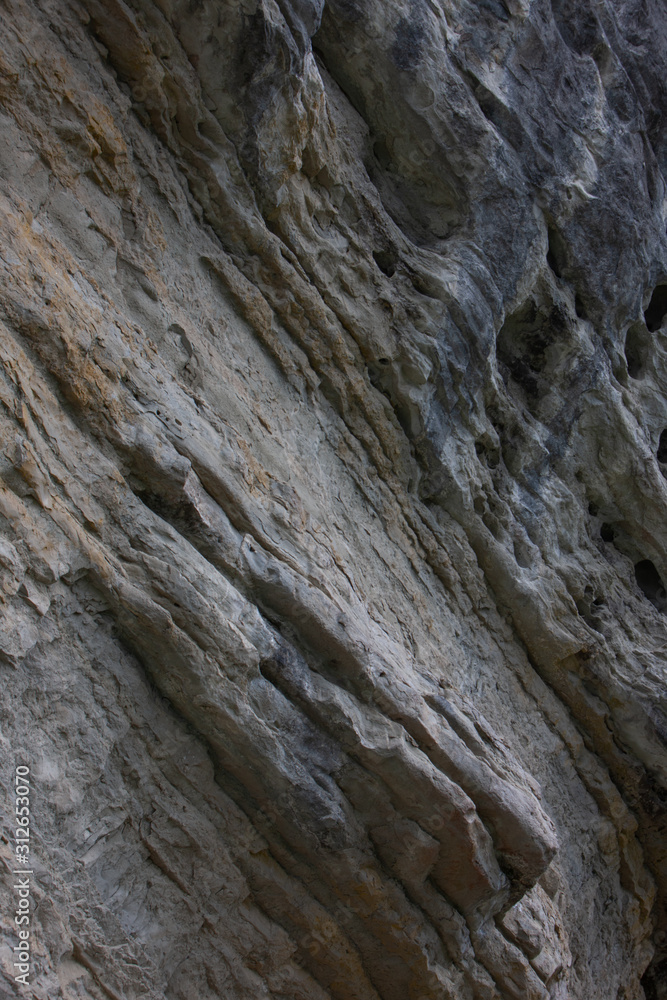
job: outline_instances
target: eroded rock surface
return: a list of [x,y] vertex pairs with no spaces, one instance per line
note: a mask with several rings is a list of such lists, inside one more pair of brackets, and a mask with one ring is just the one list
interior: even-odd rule
[[14,983],[11,874],[2,884],[2,994],[58,1000],[502,1000],[659,1000],[667,995],[667,593],[667,242],[665,235],[667,12],[657,0],[5,0],[0,3],[0,406],[1,731],[5,869],[12,871],[13,767],[24,762],[32,771],[33,952],[30,993]]

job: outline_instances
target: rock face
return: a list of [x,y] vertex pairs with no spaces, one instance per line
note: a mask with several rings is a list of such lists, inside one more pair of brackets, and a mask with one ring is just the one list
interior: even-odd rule
[[[0,4],[0,647],[3,810],[2,995],[55,1000],[655,1000],[667,996],[667,277],[667,12],[661,0],[3,0]],[[16,765],[31,768],[31,988],[15,982],[14,777]]]

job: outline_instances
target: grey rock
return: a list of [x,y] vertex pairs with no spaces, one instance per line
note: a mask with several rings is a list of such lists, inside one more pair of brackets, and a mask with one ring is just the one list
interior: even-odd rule
[[0,12],[0,729],[3,826],[0,943],[2,995],[28,995],[15,979],[15,766],[31,768],[31,990],[39,1000],[279,1000],[660,1000],[667,996],[667,239],[665,232],[667,13],[659,0],[479,0],[293,0],[5,0]]

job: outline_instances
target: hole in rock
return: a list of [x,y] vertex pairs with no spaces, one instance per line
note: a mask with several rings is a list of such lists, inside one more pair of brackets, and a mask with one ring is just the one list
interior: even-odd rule
[[578,318],[584,320],[588,319],[588,313],[584,301],[578,293],[575,296],[575,312]]
[[644,314],[646,325],[649,331],[654,332],[659,330],[667,313],[667,284],[661,284],[655,288],[648,306]]
[[546,313],[538,309],[534,301],[530,300],[505,322],[498,335],[496,349],[502,375],[507,382],[507,375],[523,390],[529,402],[535,402],[551,388],[546,372],[553,364],[551,348],[561,339],[566,327],[565,317],[556,306]]
[[397,254],[390,250],[373,251],[373,257],[378,267],[386,276],[391,277],[395,274],[398,261]]
[[600,606],[597,601],[593,601],[578,599],[575,603],[579,614],[589,627],[598,632],[602,632],[602,621],[594,614],[594,610]]
[[662,464],[667,464],[667,429],[662,431],[657,452],[657,459]]
[[611,525],[607,523],[603,523],[600,529],[600,533],[602,540],[608,543],[613,543],[615,537],[615,533]]
[[547,263],[555,275],[562,280],[566,257],[565,244],[559,233],[551,227],[548,228],[548,240]]
[[632,378],[637,379],[643,378],[650,352],[651,340],[646,329],[642,324],[638,323],[630,327],[626,335],[625,350],[625,355],[628,373]]
[[655,565],[650,560],[646,559],[639,562],[635,565],[635,577],[637,584],[645,596],[653,605],[658,611],[667,612],[667,591]]

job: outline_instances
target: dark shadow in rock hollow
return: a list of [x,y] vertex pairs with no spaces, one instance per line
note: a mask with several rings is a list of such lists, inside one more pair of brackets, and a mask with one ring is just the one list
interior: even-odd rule
[[650,560],[646,559],[635,564],[635,577],[637,584],[645,596],[657,610],[663,613],[667,613],[667,591],[655,565]]
[[649,304],[644,314],[646,325],[649,331],[654,332],[660,329],[667,313],[667,284],[659,284],[654,290]]
[[496,347],[500,373],[510,389],[517,389],[531,412],[535,412],[538,402],[550,389],[549,371],[552,367],[554,348],[563,338],[566,333],[566,321],[561,311],[555,306],[544,311],[531,299],[505,321],[498,335]]
[[667,464],[667,429],[664,429],[661,434],[657,454],[657,459],[662,464]]
[[627,330],[625,345],[625,357],[629,376],[634,379],[640,379],[644,377],[646,366],[650,356],[651,340],[647,330],[642,323],[636,323]]

